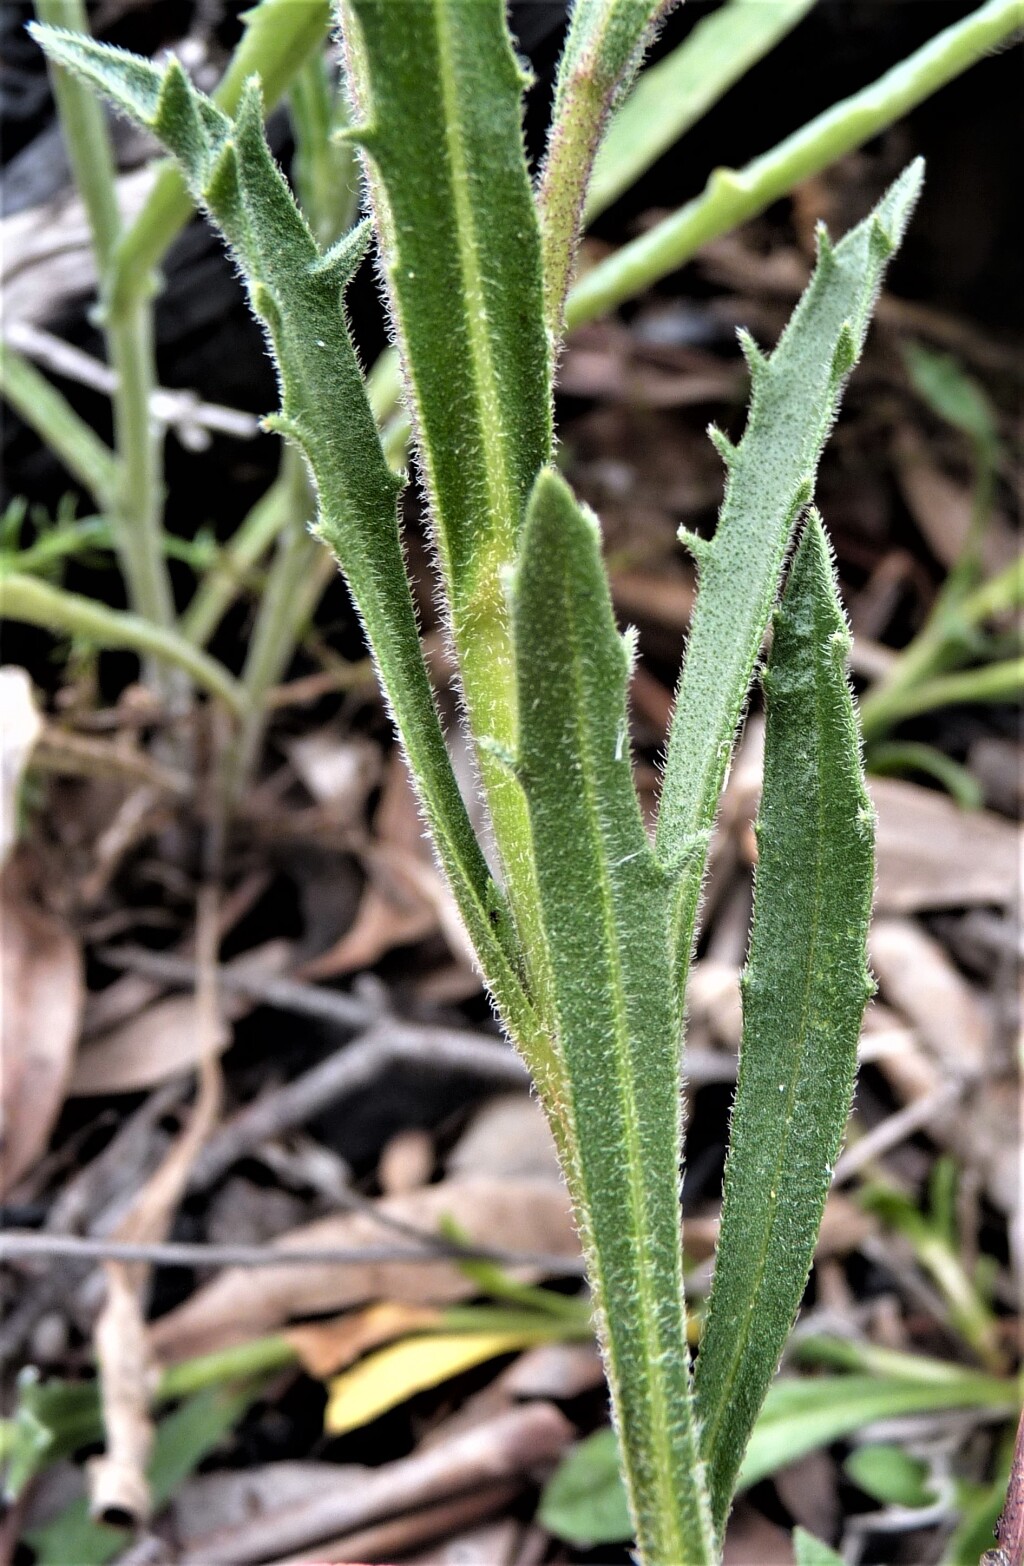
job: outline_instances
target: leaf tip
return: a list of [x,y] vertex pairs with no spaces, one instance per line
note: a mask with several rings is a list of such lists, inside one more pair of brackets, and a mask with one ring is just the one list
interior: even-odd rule
[[737,331],[737,338],[741,351],[746,362],[752,378],[755,382],[768,366],[768,358],[747,329],[741,326]]
[[682,526],[677,533],[677,538],[689,552],[700,569],[704,569],[709,561],[713,550],[713,541],[705,538],[692,530]]
[[736,460],[737,452],[737,446],[716,424],[712,423],[707,426],[707,435],[722,459],[727,469],[731,468]]

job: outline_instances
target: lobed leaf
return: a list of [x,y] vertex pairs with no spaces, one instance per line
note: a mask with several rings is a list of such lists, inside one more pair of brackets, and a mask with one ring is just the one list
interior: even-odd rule
[[158,136],[180,162],[193,198],[207,209],[228,240],[240,264],[255,312],[268,332],[279,374],[282,412],[269,421],[303,449],[320,499],[317,531],[340,560],[361,617],[419,789],[441,859],[491,987],[525,1048],[536,1037],[542,1053],[546,1046],[521,988],[500,893],[491,879],[455,781],[424,664],[398,529],[397,498],[401,485],[385,461],[344,315],[341,292],[361,262],[368,236],[365,224],[324,255],[317,245],[265,141],[259,83],[250,79],[233,121],[192,86],[177,60],[162,71],[132,55],[56,29],[33,29],[48,56],[85,77],[124,112]]
[[844,665],[850,642],[833,580],[827,540],[816,513],[806,525],[775,620],[771,655],[763,680],[767,703],[764,785],[757,833],[759,852],[750,954],[742,982],[744,1024],[715,1274],[697,1361],[696,1394],[716,1527],[723,1528],[743,1454],[799,1307],[851,1102],[862,1012],[872,989],[865,963],[873,884],[873,814],[862,776],[858,730]]
[[558,1042],[566,1066],[573,1153],[568,1173],[587,1256],[610,1387],[623,1433],[623,1465],[644,1559],[660,1562],[710,1560],[715,1552],[692,1411],[679,1218],[681,1019],[672,981],[669,938],[670,886],[649,845],[632,781],[626,709],[629,654],[616,629],[595,520],[579,508],[564,482],[550,470],[540,475],[529,507],[513,594],[520,715],[519,773],[529,806],[544,931],[551,969]]
[[[904,231],[922,184],[921,160],[908,167],[869,216],[834,247],[822,227],[817,268],[773,354],[767,358],[746,333],[740,338],[751,372],[752,396],[746,431],[738,446],[712,431],[729,473],[715,538],[710,542],[686,536],[699,565],[700,581],[671,730],[657,834],[658,855],[668,865],[682,859],[710,830],[740,716],[771,612],[793,525],[812,497],[817,465],[847,378],[859,356],[885,268]],[[675,954],[679,972],[684,975],[689,960],[702,866],[700,855],[689,873],[681,877],[675,916]]]

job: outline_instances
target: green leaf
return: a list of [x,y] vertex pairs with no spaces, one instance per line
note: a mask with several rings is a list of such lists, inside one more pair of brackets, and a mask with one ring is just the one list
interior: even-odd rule
[[816,0],[726,0],[725,4],[697,22],[692,31],[668,56],[645,70],[627,100],[615,114],[597,156],[585,203],[585,221],[589,223],[617,199],[755,64],[801,20]]
[[850,642],[833,579],[828,543],[816,513],[806,525],[775,620],[771,656],[763,680],[767,704],[764,782],[758,829],[759,856],[750,954],[742,982],[744,1025],[714,1279],[697,1360],[696,1392],[717,1527],[723,1527],[742,1455],[800,1304],[851,1102],[862,1012],[872,989],[865,960],[873,887],[873,813],[863,782],[857,726],[844,665]]
[[844,1471],[860,1489],[882,1504],[918,1508],[930,1505],[936,1498],[928,1464],[896,1446],[888,1444],[869,1444],[857,1448],[845,1459]]
[[861,1375],[779,1380],[770,1388],[739,1473],[738,1489],[746,1489],[809,1452],[850,1435],[874,1421],[955,1408],[971,1408],[1013,1412],[1017,1406],[1017,1390],[1012,1381],[966,1372],[956,1378],[918,1382]]
[[693,1421],[683,1288],[678,1190],[681,1147],[679,1062],[681,1019],[670,972],[669,884],[648,843],[631,774],[626,707],[629,654],[615,624],[595,520],[581,510],[557,474],[541,474],[529,508],[514,588],[514,616],[521,722],[518,768],[528,802],[560,1045],[567,1071],[574,1154],[567,1170],[585,1247],[610,1386],[624,1436],[624,1463],[642,1554],[653,1562],[710,1560],[714,1551]]
[[796,1566],[844,1566],[842,1558],[835,1550],[802,1528],[796,1527],[793,1533],[793,1541]]
[[[916,1382],[902,1376],[891,1378],[855,1374],[779,1380],[770,1388],[739,1476],[739,1489],[749,1488],[811,1451],[849,1436],[873,1421],[958,1408],[973,1408],[1016,1415],[1018,1396],[1013,1382],[955,1370],[942,1378]],[[617,1439],[613,1430],[605,1428],[572,1449],[551,1479],[542,1496],[538,1519],[559,1537],[581,1545],[616,1542],[631,1537],[628,1504],[616,1461]]]
[[917,343],[908,343],[902,351],[913,388],[934,414],[965,434],[990,458],[998,455],[999,441],[996,414],[983,388],[970,376],[953,356],[933,351]]
[[[148,1475],[154,1506],[160,1509],[201,1460],[221,1442],[257,1394],[257,1387],[236,1390],[212,1389],[196,1394],[158,1424]],[[37,1554],[37,1566],[103,1566],[123,1549],[128,1539],[123,1530],[91,1521],[85,1498],[73,1502],[50,1522],[26,1533],[25,1540]]]
[[34,34],[50,57],[87,78],[122,110],[157,135],[180,161],[194,199],[204,204],[229,241],[242,268],[254,310],[268,331],[280,374],[283,412],[271,422],[302,449],[316,483],[320,509],[317,530],[339,559],[349,583],[409,758],[440,856],[490,984],[508,1020],[526,1046],[541,1035],[514,968],[500,896],[491,879],[455,781],[424,664],[398,530],[397,495],[400,485],[384,460],[359,365],[346,326],[341,293],[362,259],[368,235],[363,228],[322,254],[266,144],[258,81],[250,79],[233,122],[193,87],[176,60],[164,72],[133,56],[63,31],[35,27]]
[[[699,546],[700,582],[672,727],[657,833],[658,854],[667,865],[679,860],[711,827],[737,726],[774,602],[792,528],[812,495],[816,468],[847,377],[859,356],[887,261],[900,240],[921,187],[922,165],[918,160],[903,173],[869,217],[834,247],[822,228],[816,271],[773,354],[766,358],[747,335],[740,335],[752,376],[752,400],[745,434],[737,447],[718,440],[729,474],[715,539]],[[676,909],[675,957],[682,975],[688,966],[703,865],[699,859],[682,881]]]
[[370,155],[370,179],[387,276],[421,443],[422,458],[456,624],[488,579],[492,553],[502,562],[513,559],[526,498],[551,446],[550,366],[543,325],[539,235],[523,150],[520,101],[525,80],[511,50],[501,0],[404,0],[400,25],[388,0],[346,0],[343,10],[356,104],[356,138]]
[[525,803],[515,779],[500,759],[516,745],[515,679],[504,577],[515,558],[526,500],[538,471],[549,460],[552,439],[550,349],[544,323],[540,234],[523,150],[520,102],[524,81],[507,33],[503,0],[404,0],[399,16],[391,0],[346,0],[340,9],[348,51],[356,137],[367,150],[369,186],[445,588],[467,712],[512,908],[528,958],[540,949]]
[[[330,0],[260,0],[240,16],[246,27],[223,76],[213,94],[214,103],[228,116],[236,111],[246,81],[258,74],[268,110],[273,107],[301,67],[325,43],[330,31]],[[150,286],[150,274],[191,215],[194,205],[178,169],[170,163],[161,169],[145,202],[114,250],[108,305],[114,314],[124,311]]]
[[604,1427],[576,1444],[562,1461],[543,1492],[536,1520],[554,1536],[581,1549],[590,1549],[598,1545],[631,1539],[634,1531],[620,1474],[618,1441],[613,1428]]
[[554,341],[561,337],[564,327],[564,305],[583,218],[584,199],[601,136],[617,96],[630,84],[650,38],[656,20],[665,8],[665,0],[575,0],[557,78],[547,151],[537,196],[541,223],[547,324]]

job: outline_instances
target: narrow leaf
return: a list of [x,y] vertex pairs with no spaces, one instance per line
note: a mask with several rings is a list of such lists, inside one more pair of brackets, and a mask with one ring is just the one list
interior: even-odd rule
[[622,1429],[625,1478],[645,1560],[697,1562],[712,1558],[713,1545],[693,1418],[683,1290],[679,1208],[681,1020],[671,977],[668,883],[649,846],[632,780],[626,715],[627,649],[616,630],[595,521],[578,507],[563,480],[549,471],[540,476],[529,509],[513,596],[521,724],[519,769],[529,806],[545,936],[548,944],[559,1043],[566,1065],[574,1150],[568,1173],[588,1260],[607,1372]]
[[[751,369],[752,397],[746,432],[729,460],[726,491],[715,537],[700,559],[700,583],[671,732],[657,835],[658,855],[669,865],[684,855],[711,827],[737,726],[773,605],[792,527],[812,496],[816,468],[846,380],[860,353],[887,261],[900,240],[920,189],[923,168],[919,160],[903,173],[869,217],[834,247],[821,229],[817,270],[770,359],[746,336],[740,338]],[[682,974],[688,963],[699,891],[701,862],[681,879],[676,912],[676,959]]]
[[33,32],[50,57],[85,77],[131,117],[156,134],[179,160],[194,200],[204,205],[229,241],[242,269],[255,312],[267,330],[279,370],[283,412],[271,422],[303,450],[316,483],[320,508],[317,530],[340,560],[362,620],[421,795],[440,856],[487,977],[509,1023],[525,1043],[541,1036],[515,971],[501,895],[491,879],[455,781],[424,664],[398,530],[397,497],[400,484],[386,464],[343,311],[342,291],[364,254],[367,233],[360,229],[323,255],[266,145],[258,81],[249,80],[234,121],[194,88],[176,60],[162,72],[141,59],[66,32],[36,27]]
[[543,326],[539,235],[523,150],[520,102],[524,80],[510,46],[501,0],[404,0],[399,27],[388,0],[347,0],[343,10],[356,103],[357,138],[370,154],[370,178],[387,275],[421,442],[421,453],[456,618],[487,572],[490,554],[512,560],[529,488],[551,449],[549,356]]
[[668,56],[645,70],[627,100],[615,114],[596,159],[585,205],[585,219],[588,223],[602,213],[723,96],[725,92],[778,43],[808,11],[816,0],[726,0],[725,4],[697,22],[692,31]]
[[968,1372],[944,1382],[881,1378],[863,1375],[835,1376],[777,1381],[769,1392],[740,1469],[737,1488],[745,1490],[808,1452],[843,1438],[873,1422],[912,1414],[959,1408],[973,1408],[1015,1414],[1020,1402],[1014,1382]]
[[476,1331],[424,1334],[382,1348],[332,1380],[324,1420],[325,1433],[337,1435],[362,1427],[417,1394],[498,1357],[544,1341],[543,1331]]
[[775,621],[771,658],[763,680],[767,703],[764,785],[758,829],[759,856],[750,954],[742,982],[744,1025],[715,1275],[697,1362],[696,1389],[716,1524],[723,1526],[742,1455],[800,1304],[851,1101],[862,1012],[871,989],[865,961],[873,885],[873,812],[863,783],[857,727],[844,667],[849,640],[834,584],[826,538],[816,514],[806,526]]
[[630,85],[657,19],[673,0],[575,0],[558,74],[547,151],[538,193],[542,233],[547,324],[553,339],[558,340],[564,328],[564,305],[581,228],[588,181],[604,128],[618,95]]
[[525,81],[510,44],[502,0],[404,0],[399,17],[392,0],[345,0],[341,7],[357,137],[368,153],[369,186],[445,587],[470,729],[478,742],[477,757],[512,906],[528,955],[538,951],[525,801],[501,757],[516,749],[515,680],[504,575],[514,562],[527,494],[552,449],[550,349],[544,323],[540,234],[523,150],[520,100]]

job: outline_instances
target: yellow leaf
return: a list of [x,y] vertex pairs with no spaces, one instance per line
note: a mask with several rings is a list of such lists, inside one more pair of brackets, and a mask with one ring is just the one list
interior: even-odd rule
[[313,1377],[321,1379],[346,1368],[370,1350],[419,1330],[429,1330],[443,1324],[443,1312],[435,1307],[385,1301],[346,1315],[290,1329],[283,1334],[296,1351],[305,1370]]
[[536,1330],[431,1334],[414,1337],[382,1349],[332,1381],[325,1419],[325,1432],[339,1434],[361,1427],[419,1391],[427,1389],[490,1359],[537,1343]]

